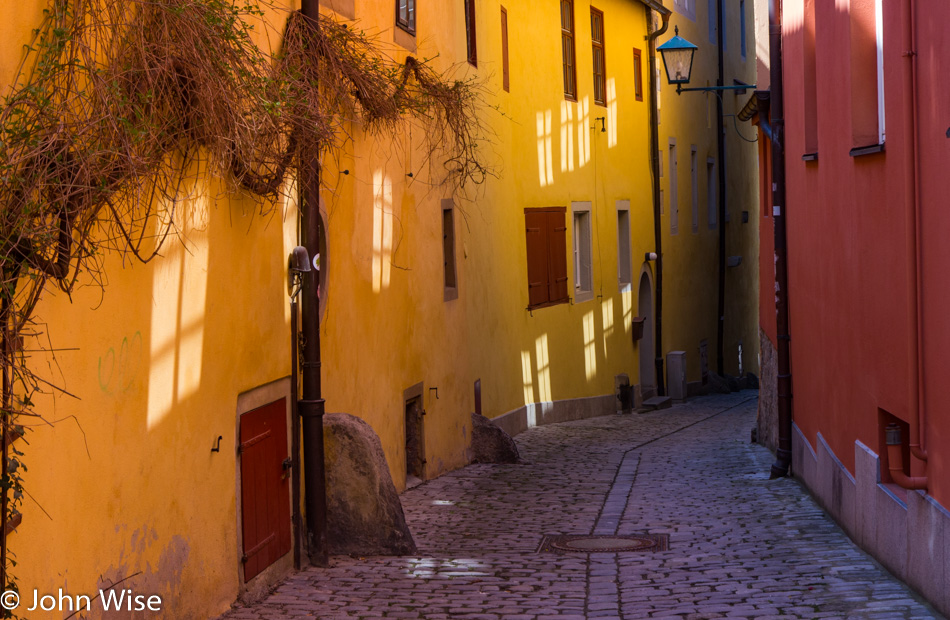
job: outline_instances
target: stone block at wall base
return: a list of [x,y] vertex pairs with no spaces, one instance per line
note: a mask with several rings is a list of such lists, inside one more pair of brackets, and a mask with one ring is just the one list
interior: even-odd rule
[[757,417],[758,443],[765,446],[774,453],[778,447],[777,376],[777,353],[772,343],[764,331],[760,329],[760,372],[758,410]]
[[950,609],[950,573],[947,568],[950,564],[950,536],[950,513],[922,491],[907,491],[907,532],[929,533],[929,535],[909,536],[907,540],[907,583],[918,592],[935,592],[941,600],[934,601],[937,608]]

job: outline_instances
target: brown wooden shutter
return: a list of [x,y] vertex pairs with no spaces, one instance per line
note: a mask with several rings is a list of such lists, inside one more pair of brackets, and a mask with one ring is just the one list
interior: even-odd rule
[[505,8],[501,6],[501,30],[502,52],[503,89],[508,93],[510,88],[509,77],[508,37],[508,16]]
[[565,212],[550,212],[546,214],[548,233],[549,290],[548,301],[553,302],[567,301],[568,297],[568,285],[566,239],[566,229]]
[[548,213],[541,211],[525,211],[529,302],[529,306],[535,306],[549,301],[549,280],[548,265],[547,230],[549,226],[547,220]]

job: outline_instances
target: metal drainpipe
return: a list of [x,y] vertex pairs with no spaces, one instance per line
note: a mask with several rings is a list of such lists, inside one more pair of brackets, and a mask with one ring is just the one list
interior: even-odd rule
[[[907,241],[910,257],[908,261],[909,305],[913,310],[910,314],[909,337],[911,348],[909,371],[911,400],[908,421],[910,428],[909,444],[912,456],[926,463],[925,428],[926,424],[924,392],[923,338],[921,328],[923,307],[922,302],[921,246],[920,241],[921,230],[917,79],[916,0],[906,0],[906,22],[904,32],[904,56],[909,63],[904,73],[905,145],[909,152],[905,157],[906,167],[907,209]],[[912,478],[916,488],[927,488],[927,477]],[[900,476],[896,476],[891,462],[892,477],[899,485],[907,487]]]
[[784,117],[782,67],[782,0],[769,0],[770,86],[770,119],[774,139],[772,143],[773,216],[775,259],[775,290],[777,327],[778,405],[779,443],[776,462],[771,467],[771,478],[783,477],[788,475],[792,460],[792,418],[789,321],[788,316],[788,292],[786,227],[785,222],[786,194],[784,144]]
[[668,30],[670,13],[658,11],[662,20],[662,27],[653,33],[653,18],[652,9],[647,14],[648,41],[650,62],[650,107],[653,197],[655,252],[657,257],[655,263],[655,362],[658,395],[665,395],[663,371],[662,324],[662,286],[663,264],[660,210],[661,210],[659,173],[660,167],[658,120],[656,39]]
[[299,356],[299,327],[298,323],[299,311],[295,296],[290,301],[291,323],[291,394],[292,438],[291,447],[292,469],[292,501],[293,505],[292,520],[294,535],[293,551],[294,567],[298,571],[301,567],[301,535],[300,502],[300,422],[298,406],[299,388],[298,366],[300,361]]
[[[319,270],[315,269],[302,274],[302,304],[301,331],[303,336],[302,397],[298,405],[302,422],[304,451],[307,540],[308,555],[312,564],[319,566],[328,566],[326,510],[326,484],[325,479],[323,421],[325,406],[321,386],[321,359],[319,321]],[[319,153],[303,153],[299,162],[302,211],[301,218],[301,244],[306,248],[311,260],[319,254],[320,223],[319,206],[320,171]],[[318,23],[320,4],[319,0],[303,0],[300,10],[303,16]]]
[[[717,114],[717,146],[718,168],[718,186],[719,190],[718,203],[719,230],[718,241],[718,291],[717,314],[717,371],[720,376],[724,376],[724,324],[726,269],[726,168],[724,134],[724,118],[723,101],[721,96],[716,96]],[[723,87],[724,81],[723,0],[717,0],[717,37],[718,71],[717,86]]]
[[[2,394],[0,400],[2,407],[0,429],[2,433],[2,456],[2,465],[0,471],[5,482],[8,475],[8,438],[11,434],[8,431],[10,419],[9,408],[11,384],[9,369],[10,364],[9,321],[8,313],[12,304],[8,299],[8,295],[4,294],[0,303],[0,317],[2,321],[0,328],[0,348],[3,356],[2,375]],[[0,581],[2,586],[5,590],[8,584],[7,565],[8,561],[6,528],[9,518],[9,486],[4,486],[0,492],[1,497],[0,502]]]

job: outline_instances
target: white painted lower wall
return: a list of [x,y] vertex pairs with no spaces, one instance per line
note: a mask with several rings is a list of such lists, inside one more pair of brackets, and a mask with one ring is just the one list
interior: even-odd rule
[[895,486],[881,483],[881,464],[879,455],[859,441],[855,441],[855,476],[851,475],[832,451],[819,432],[816,453],[797,426],[793,424],[793,472],[807,487],[826,511],[835,519],[854,541],[895,575],[919,593],[944,615],[950,616],[950,512],[922,491],[906,491],[903,500]]

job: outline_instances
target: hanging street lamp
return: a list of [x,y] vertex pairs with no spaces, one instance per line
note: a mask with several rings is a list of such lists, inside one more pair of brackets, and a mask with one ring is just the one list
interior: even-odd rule
[[686,91],[704,91],[743,90],[756,87],[754,85],[745,84],[730,86],[702,87],[683,88],[683,85],[688,84],[690,80],[694,54],[699,47],[678,35],[678,27],[675,27],[675,36],[656,48],[661,54],[665,66],[668,83],[677,87],[677,94]]

